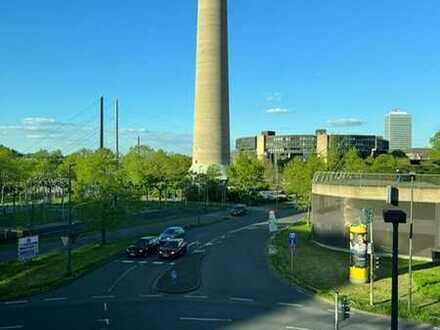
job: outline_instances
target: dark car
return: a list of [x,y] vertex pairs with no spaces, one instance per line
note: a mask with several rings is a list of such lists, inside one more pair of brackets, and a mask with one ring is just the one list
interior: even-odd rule
[[171,239],[180,238],[184,238],[185,236],[185,231],[182,227],[176,226],[172,226],[174,227],[168,227],[159,237],[160,242]]
[[149,255],[157,253],[159,249],[159,240],[157,237],[149,236],[147,237],[143,237],[137,241],[135,245],[130,245],[126,250],[127,255],[130,257],[145,257]]
[[233,216],[237,216],[246,215],[247,213],[247,207],[244,205],[234,205],[230,211],[230,214]]
[[165,240],[160,243],[159,253],[160,257],[170,259],[175,258],[181,255],[184,255],[187,251],[187,243],[185,240],[181,238],[177,238],[173,239],[169,239]]

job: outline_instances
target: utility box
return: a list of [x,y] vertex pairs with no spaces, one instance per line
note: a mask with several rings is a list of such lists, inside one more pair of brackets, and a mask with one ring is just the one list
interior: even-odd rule
[[440,265],[440,248],[438,249],[433,249],[432,252],[432,262],[437,265]]

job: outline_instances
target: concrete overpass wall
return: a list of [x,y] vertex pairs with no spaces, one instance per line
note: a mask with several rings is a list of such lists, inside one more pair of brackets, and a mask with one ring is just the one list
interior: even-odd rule
[[[392,232],[391,226],[384,223],[382,216],[382,211],[386,206],[386,187],[372,186],[356,186],[332,184],[324,184],[314,183],[312,189],[312,210],[315,238],[319,242],[337,247],[348,247],[348,228],[350,224],[359,223],[362,208],[372,208],[374,212],[374,232],[375,248],[383,252],[391,252]],[[414,188],[414,255],[421,257],[432,257],[432,249],[440,249],[440,189],[430,188]],[[400,226],[399,248],[401,254],[406,255],[408,251],[408,242],[409,224]],[[400,207],[406,212],[409,218],[411,189],[407,187],[400,187]]]

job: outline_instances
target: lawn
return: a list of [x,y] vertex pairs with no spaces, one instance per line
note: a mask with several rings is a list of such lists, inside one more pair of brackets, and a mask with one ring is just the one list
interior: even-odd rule
[[[318,246],[310,239],[310,227],[304,222],[300,222],[281,232],[274,239],[274,243],[277,248],[277,253],[271,257],[272,264],[276,271],[290,282],[304,287],[316,293],[323,298],[333,301],[333,292],[337,290],[350,297],[354,308],[380,314],[390,314],[391,308],[390,298],[391,294],[391,258],[385,257],[380,258],[380,267],[376,272],[376,280],[374,284],[375,305],[370,307],[369,300],[369,284],[355,285],[348,282],[349,267],[349,253],[332,251]],[[413,262],[413,277],[414,281],[413,290],[413,312],[407,313],[408,261],[402,258],[399,262],[399,312],[401,317],[440,325],[440,266],[435,266],[431,263],[418,261]],[[289,230],[298,234],[298,245],[294,261],[294,273],[290,273],[290,256],[287,244],[287,238]]]
[[89,244],[76,249],[72,253],[72,266],[74,273],[72,277],[66,278],[66,272],[67,256],[66,252],[52,254],[37,258],[27,263],[23,263],[19,261],[4,262],[0,264],[0,300],[6,300],[15,299],[49,291],[54,288],[58,287],[67,282],[75,279],[107,262],[121,253],[122,249],[123,250],[131,240],[123,240],[118,242],[101,246],[97,244]]

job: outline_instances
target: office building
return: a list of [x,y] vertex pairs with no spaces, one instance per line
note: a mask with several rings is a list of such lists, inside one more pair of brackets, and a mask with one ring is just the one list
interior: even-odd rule
[[412,116],[408,113],[396,110],[387,114],[385,118],[385,139],[389,141],[389,147],[390,151],[399,150],[403,151],[408,150],[412,148]]

